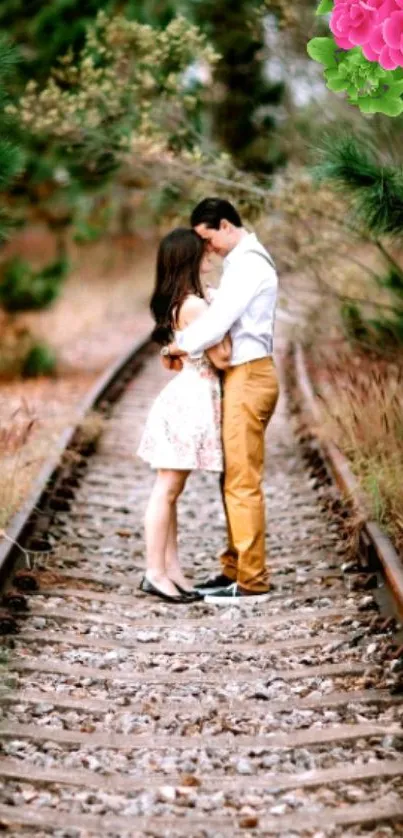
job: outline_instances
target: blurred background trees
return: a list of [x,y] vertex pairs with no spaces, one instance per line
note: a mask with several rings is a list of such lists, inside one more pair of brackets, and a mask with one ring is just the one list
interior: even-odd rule
[[[112,229],[131,234],[135,224],[158,223],[159,217],[185,212],[193,199],[222,176],[236,195],[245,170],[266,175],[285,162],[285,154],[275,134],[276,119],[274,113],[284,94],[284,83],[268,81],[264,17],[259,0],[239,0],[230,6],[205,0],[182,0],[180,4],[164,0],[107,0],[56,0],[48,5],[36,0],[4,0],[0,9],[0,91],[3,103],[0,147],[1,185],[4,208],[0,222],[3,239],[25,226],[44,225],[51,231],[55,242],[54,256],[49,263],[38,266],[18,254],[1,259],[0,305],[7,314],[7,328],[15,328],[17,314],[49,306],[56,299],[69,272],[68,241],[84,244],[99,239]],[[260,202],[260,192],[248,194],[244,182],[241,195],[244,208]],[[37,372],[50,372],[50,354],[29,345],[36,358],[48,356]],[[19,368],[34,370],[22,352]],[[103,83],[102,95],[94,88]]]
[[[8,91],[15,73],[17,58],[16,50],[4,36],[0,38],[0,186],[3,193],[7,194],[13,182],[24,166],[24,151],[18,140],[18,131],[14,120],[7,113],[7,108],[10,103],[10,96]],[[5,207],[2,207],[0,217],[0,242],[5,239],[9,226],[9,222]]]
[[[328,36],[326,16],[316,17],[317,0],[232,0],[51,0],[2,0],[0,7],[0,328],[0,375],[57,372],[57,355],[45,342],[47,317],[39,314],[67,292],[70,269],[85,262],[85,251],[100,245],[111,262],[123,241],[132,253],[137,230],[158,233],[177,222],[187,223],[191,205],[207,194],[223,194],[237,203],[245,220],[252,222],[276,259],[284,293],[282,305],[289,304],[296,322],[295,333],[311,350],[311,361],[318,371],[317,387],[336,419],[341,445],[345,446],[383,510],[401,509],[402,406],[396,391],[401,380],[403,333],[403,262],[401,242],[403,219],[403,176],[401,139],[403,116],[392,119],[380,113],[366,116],[325,87],[321,65],[307,57],[307,42],[314,36]],[[36,254],[20,244],[21,231],[45,230],[53,245]],[[40,341],[34,334],[39,318],[43,327]],[[375,443],[373,428],[388,444]],[[91,279],[100,271],[96,259]],[[87,270],[83,283],[91,285]]]
[[232,156],[238,168],[263,173],[272,173],[276,167],[285,163],[285,155],[275,136],[276,120],[276,107],[281,104],[285,88],[284,81],[270,82],[267,70],[268,48],[265,44],[265,23],[261,11],[261,0],[235,0],[229,4],[222,0],[189,0],[189,7],[196,24],[205,31],[220,56],[214,75],[216,90],[211,106],[212,126],[212,137]]
[[[4,212],[0,222],[4,235],[27,225],[44,224],[53,234],[55,246],[51,261],[38,267],[19,255],[1,260],[0,304],[10,315],[52,304],[69,272],[69,241],[84,245],[115,232],[131,235],[136,226],[173,222],[176,217],[185,217],[192,202],[207,192],[223,190],[238,203],[246,217],[264,219],[268,232],[275,226],[280,267],[295,269],[308,262],[312,275],[320,276],[320,293],[324,293],[323,275],[326,258],[332,273],[326,242],[336,235],[332,213],[340,198],[337,187],[354,194],[354,205],[371,204],[370,212],[380,222],[375,206],[394,208],[402,156],[396,141],[403,122],[398,118],[387,128],[383,117],[370,118],[370,129],[378,149],[370,189],[363,173],[366,137],[356,139],[357,156],[343,157],[340,145],[332,144],[338,132],[350,132],[353,144],[362,116],[325,89],[320,68],[306,56],[306,43],[314,28],[322,35],[325,20],[315,17],[316,0],[302,0],[297,9],[282,0],[235,0],[230,4],[215,0],[55,0],[47,5],[37,0],[3,0],[0,10],[0,33],[9,32],[13,49],[3,40],[0,51],[0,93],[3,98],[0,155]],[[368,318],[355,301],[340,299],[340,313],[346,332],[357,340],[372,335],[377,333],[379,346],[400,340],[400,267],[392,252],[399,237],[401,216],[394,212],[394,229],[369,229],[362,214],[354,240],[343,209],[337,233],[347,250],[369,241],[384,255],[385,268],[376,281],[369,271],[369,283],[389,292],[387,307]],[[329,135],[327,166],[322,155],[321,186],[309,167],[318,163],[320,138],[325,130]],[[319,241],[307,212],[308,206],[327,234]],[[390,154],[386,170],[382,156]],[[323,207],[317,198],[326,195]]]

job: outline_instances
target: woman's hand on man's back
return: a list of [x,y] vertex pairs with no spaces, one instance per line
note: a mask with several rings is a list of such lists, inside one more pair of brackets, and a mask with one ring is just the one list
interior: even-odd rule
[[183,367],[183,363],[180,357],[175,357],[167,355],[161,357],[162,364],[165,368],[171,371],[180,371]]

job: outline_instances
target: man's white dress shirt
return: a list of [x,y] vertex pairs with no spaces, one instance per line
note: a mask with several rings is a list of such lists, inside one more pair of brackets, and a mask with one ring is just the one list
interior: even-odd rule
[[254,233],[245,235],[224,260],[221,283],[208,310],[185,329],[174,334],[178,347],[190,355],[196,355],[220,342],[228,331],[232,339],[232,355],[230,365],[234,366],[253,360],[271,355],[273,351],[273,338],[278,280],[275,268],[270,264],[271,258]]

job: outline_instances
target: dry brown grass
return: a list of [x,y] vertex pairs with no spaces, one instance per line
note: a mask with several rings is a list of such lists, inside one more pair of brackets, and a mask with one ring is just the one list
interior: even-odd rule
[[21,497],[21,479],[26,465],[23,461],[22,452],[29,445],[36,423],[36,419],[25,399],[21,399],[21,406],[16,408],[7,418],[3,418],[0,427],[0,454],[1,468],[0,491],[0,527],[4,526],[10,514],[17,506]]
[[403,547],[403,357],[394,363],[382,362],[363,355],[358,355],[346,346],[336,351],[322,348],[315,353],[315,377],[322,399],[324,419],[323,433],[335,441],[348,457],[368,499],[370,513],[391,535],[399,549]]
[[107,421],[104,416],[94,410],[89,412],[78,425],[80,441],[81,445],[86,446],[92,443],[96,443],[107,425]]

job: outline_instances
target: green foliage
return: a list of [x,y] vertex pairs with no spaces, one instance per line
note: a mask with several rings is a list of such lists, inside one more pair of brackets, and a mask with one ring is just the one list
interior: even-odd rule
[[377,155],[365,136],[346,136],[340,137],[328,135],[325,139],[320,150],[320,161],[313,169],[314,176],[320,181],[330,181],[338,189],[351,194],[354,216],[373,237],[384,235],[400,237],[403,231],[403,168],[391,164],[386,166],[383,161],[377,159]]
[[[193,0],[126,0],[124,7],[124,12],[128,19],[132,20],[136,20],[141,23],[149,25],[158,29],[163,29],[178,15],[189,16],[189,3]],[[122,4],[115,3],[115,11],[122,11]]]
[[0,190],[4,190],[9,186],[11,182],[20,172],[23,166],[24,156],[22,149],[14,144],[11,140],[5,139],[0,139]]
[[403,346],[403,275],[392,267],[385,275],[377,277],[377,284],[383,289],[389,292],[392,303],[391,312],[367,321],[376,334],[377,340],[387,346]]
[[323,64],[328,69],[333,69],[337,67],[337,59],[336,57],[338,50],[337,46],[331,37],[317,37],[310,41],[307,46],[307,52],[312,59]]
[[399,312],[397,311],[395,316],[383,317],[368,319],[367,323],[372,332],[372,342],[383,350],[387,352],[403,345],[403,311]]
[[316,15],[321,15],[329,13],[333,10],[334,4],[334,0],[320,0],[319,6],[318,7],[316,11]]
[[[8,112],[11,102],[8,92],[8,87],[15,71],[17,60],[16,51],[5,36],[0,36],[0,192],[5,192],[11,185],[13,181],[21,172],[24,166],[25,157],[23,149],[16,139],[15,121]],[[0,212],[0,242],[7,238],[11,221],[5,209]]]
[[26,356],[23,362],[22,369],[22,375],[25,377],[49,376],[54,374],[57,366],[57,358],[53,350],[48,346],[41,342],[33,344]]
[[[217,84],[220,91],[219,101],[199,103],[186,115],[193,133],[211,138],[234,157],[237,164],[244,170],[270,172],[284,162],[284,153],[275,138],[277,123],[274,110],[283,100],[284,84],[272,83],[267,79],[267,48],[264,35],[264,15],[268,12],[281,19],[284,12],[283,3],[263,2],[259,0],[234,0],[230,4],[223,0],[142,0],[128,0],[124,9],[127,16],[159,28],[164,27],[178,14],[192,20],[207,37],[221,58],[213,70],[213,83]],[[189,84],[190,93],[197,93],[200,83],[195,80]]]
[[8,33],[20,49],[21,60],[20,65],[21,79],[25,82],[33,78],[44,81],[59,57],[71,49],[75,55],[82,47],[87,27],[92,23],[98,11],[107,9],[113,5],[118,5],[107,0],[53,0],[45,3],[41,0],[2,0],[0,7],[0,29]]
[[[225,97],[214,105],[214,139],[235,155],[237,164],[246,169],[271,171],[285,158],[275,139],[276,122],[272,111],[283,95],[282,85],[270,85],[265,78],[265,51],[262,6],[260,0],[237,0],[230,5],[214,0],[55,0],[45,4],[37,0],[4,0],[0,5],[0,28],[9,30],[20,49],[20,72],[14,93],[25,91],[21,113],[27,161],[24,178],[13,196],[39,210],[43,221],[51,199],[71,207],[72,214],[81,195],[106,189],[122,175],[122,161],[126,169],[130,155],[130,178],[137,163],[151,170],[153,162],[144,152],[144,143],[155,140],[154,153],[165,149],[178,155],[185,151],[192,152],[211,132],[211,108],[200,80],[187,71],[190,65],[212,66],[214,62],[203,33],[215,47],[225,51],[215,78]],[[64,183],[57,180],[59,168],[66,170]],[[84,238],[92,231],[81,231]]]
[[64,148],[66,164],[77,177],[75,166],[79,166],[81,179],[85,170],[86,184],[101,185],[129,156],[132,164],[146,156],[189,147],[185,119],[196,103],[196,94],[190,95],[181,81],[184,72],[193,61],[215,62],[215,54],[200,31],[183,18],[177,17],[164,29],[160,31],[121,16],[109,17],[102,13],[87,34],[86,42],[76,62],[68,55],[64,64],[41,92],[35,83],[29,85],[21,103],[21,118],[27,127]]
[[381,240],[383,236],[401,238],[403,231],[403,168],[391,163],[387,165],[384,158],[363,133],[361,135],[331,136],[326,137],[320,150],[320,162],[313,168],[313,172],[319,182],[328,181],[338,190],[351,198],[352,207],[351,214],[353,223],[363,236],[375,243],[389,267],[385,274],[374,278],[378,286],[390,295],[391,305],[380,309],[381,315],[369,318],[356,303],[345,303],[341,310],[343,324],[349,338],[386,352],[403,344],[403,271],[390,254]]
[[108,226],[112,213],[112,209],[109,203],[103,199],[93,200],[88,195],[81,198],[75,215],[72,229],[72,233],[74,241],[80,244],[84,244],[97,241],[107,232]]
[[184,200],[185,197],[179,185],[173,183],[169,183],[160,188],[148,191],[147,198],[147,202],[155,221],[162,217],[167,218],[172,214],[174,217],[177,210],[177,205],[179,200]]
[[347,337],[350,341],[364,342],[369,342],[369,330],[365,323],[362,315],[360,309],[357,304],[350,302],[344,302],[341,307],[340,312],[343,326]]
[[365,316],[362,310],[356,303],[344,302],[341,308],[341,317],[345,332],[350,341],[362,344],[382,354],[388,354],[403,346],[403,276],[392,269],[383,277],[379,277],[377,281],[379,286],[390,291],[392,300],[396,302],[387,309],[380,309],[381,313],[375,317]]
[[87,220],[83,219],[75,222],[73,229],[73,240],[79,244],[85,244],[98,241],[104,235],[105,231],[104,226],[97,225]]
[[324,76],[328,88],[336,93],[343,92],[347,93],[348,102],[353,105],[358,106],[363,113],[369,114],[382,113],[386,115],[395,117],[403,113],[403,68],[398,68],[393,71],[383,69],[378,62],[369,61],[363,54],[360,47],[344,50],[338,47],[332,37],[321,37],[310,40],[307,46],[307,52],[312,59],[324,65]]
[[[53,204],[58,204],[57,214],[60,218],[60,209],[63,204],[66,210],[62,212],[68,224],[81,192],[107,185],[116,168],[115,163],[100,147],[106,144],[105,136],[101,138],[95,152],[91,147],[85,160],[77,146],[71,147],[31,130],[29,124],[19,125],[19,113],[14,109],[15,138],[24,150],[25,164],[23,177],[10,186],[13,204],[22,215],[29,213],[32,220],[37,212],[41,221],[53,222]],[[13,100],[18,101],[27,85],[44,84],[54,67],[60,67],[59,58],[69,51],[72,62],[83,46],[87,29],[93,23],[98,12],[120,4],[99,0],[56,0],[51,3],[44,3],[37,0],[4,0],[0,5],[0,30],[10,32],[17,47],[13,52],[14,66],[18,56],[17,69],[12,78]],[[0,147],[0,173],[2,151]]]
[[68,271],[68,264],[65,258],[58,259],[41,270],[35,272],[28,263],[19,257],[15,257],[4,264],[2,278],[0,285],[0,303],[5,310],[10,313],[40,309],[48,306],[56,299],[60,292],[61,284]]
[[389,291],[396,298],[396,302],[403,304],[403,276],[392,267],[384,277],[378,277],[377,281],[379,286]]

